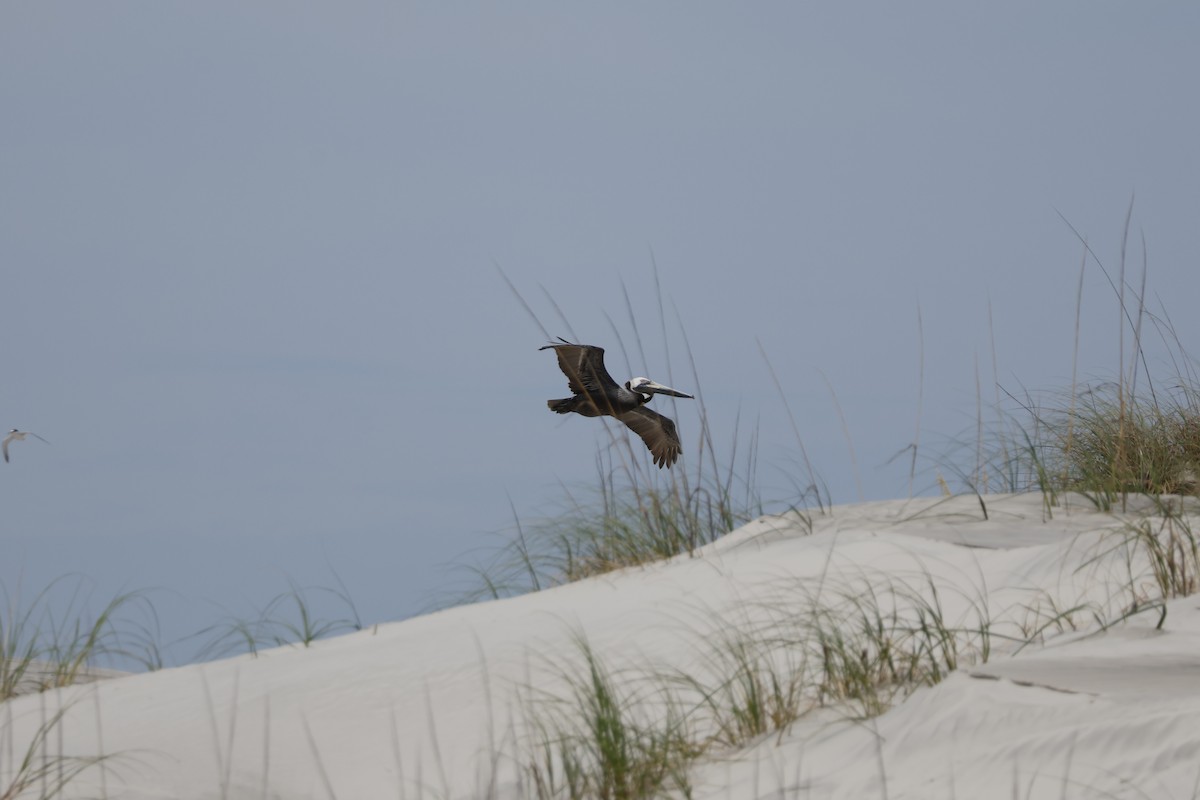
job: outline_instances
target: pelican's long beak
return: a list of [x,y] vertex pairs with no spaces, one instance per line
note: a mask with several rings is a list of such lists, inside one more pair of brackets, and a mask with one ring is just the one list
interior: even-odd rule
[[639,386],[638,391],[649,393],[655,393],[668,395],[681,398],[694,399],[694,397],[669,387],[657,383],[652,381],[647,381],[646,383]]

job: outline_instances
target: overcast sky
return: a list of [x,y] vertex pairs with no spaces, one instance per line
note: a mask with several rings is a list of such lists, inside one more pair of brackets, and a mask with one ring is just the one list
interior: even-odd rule
[[[588,486],[607,436],[596,420],[555,418],[544,402],[566,391],[542,331],[503,283],[501,268],[550,332],[607,347],[613,376],[644,375],[703,395],[719,446],[732,441],[735,417],[759,430],[759,475],[768,498],[786,502],[800,453],[758,343],[770,355],[812,462],[839,503],[908,494],[907,461],[886,462],[913,439],[924,355],[921,491],[936,491],[938,443],[974,425],[977,376],[991,401],[993,333],[1000,384],[1011,391],[1060,391],[1070,383],[1081,245],[1064,217],[1115,271],[1126,212],[1134,200],[1130,268],[1140,271],[1144,236],[1153,304],[1163,299],[1185,346],[1197,344],[1200,104],[1200,7],[1188,4],[1064,3],[518,3],[6,3],[0,11],[0,268],[2,276],[0,427],[36,431],[52,443],[16,442],[0,472],[0,582],[27,597],[59,575],[82,573],[102,599],[121,589],[153,589],[167,642],[260,606],[295,582],[328,585],[340,574],[367,623],[417,613],[460,575],[451,564],[502,539],[513,513],[529,520],[553,509],[565,487]],[[1118,307],[1094,261],[1084,277],[1081,376],[1107,379],[1118,370]],[[626,365],[609,319],[633,342],[624,285],[647,353]],[[699,429],[695,404],[673,406],[690,463]],[[655,263],[665,299],[664,319],[655,296]],[[693,386],[685,336],[702,385]]]

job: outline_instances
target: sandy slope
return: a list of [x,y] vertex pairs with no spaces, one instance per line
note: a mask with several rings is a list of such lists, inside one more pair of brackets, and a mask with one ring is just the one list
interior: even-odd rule
[[[458,608],[319,643],[97,683],[42,697],[19,698],[0,710],[0,776],[56,703],[70,703],[60,742],[67,754],[119,753],[121,757],[75,781],[67,795],[141,798],[325,798],[336,798],[427,797],[528,796],[517,766],[530,701],[563,691],[562,673],[577,661],[580,634],[633,687],[650,671],[680,670],[700,675],[714,666],[707,649],[723,632],[771,629],[820,599],[887,585],[937,586],[948,619],[968,622],[982,613],[997,632],[1025,630],[1082,601],[1114,618],[1131,602],[1113,587],[1130,584],[1124,558],[1095,558],[1122,521],[1078,500],[1047,515],[1038,495],[987,497],[987,521],[976,497],[841,506],[807,525],[795,517],[764,517],[695,555],[509,600]],[[843,714],[821,709],[782,733],[736,751],[718,753],[692,770],[697,798],[902,798],[1192,798],[1200,793],[1200,600],[1172,601],[1163,631],[1155,630],[1157,611],[1096,635],[1093,614],[1080,612],[1046,631],[1046,643],[1015,650],[997,636],[988,662],[972,664],[867,723],[847,721]]]

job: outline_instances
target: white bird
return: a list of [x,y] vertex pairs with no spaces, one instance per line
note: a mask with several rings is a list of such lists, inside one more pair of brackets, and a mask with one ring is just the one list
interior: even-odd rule
[[20,431],[14,428],[9,431],[8,436],[4,439],[0,448],[3,452],[3,456],[5,463],[9,462],[9,454],[8,449],[10,441],[23,441],[28,436],[32,436],[44,442],[49,443],[47,440],[35,433],[24,431]]

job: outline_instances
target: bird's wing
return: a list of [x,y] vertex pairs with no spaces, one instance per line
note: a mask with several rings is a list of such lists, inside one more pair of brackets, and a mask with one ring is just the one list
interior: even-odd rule
[[0,448],[3,452],[3,456],[5,463],[9,462],[8,446],[13,437],[10,435],[4,439]]
[[39,435],[35,433],[30,432],[26,432],[38,439],[46,443],[50,443],[45,439]]
[[569,389],[575,394],[587,394],[595,398],[603,396],[607,388],[615,388],[617,384],[604,367],[604,349],[596,346],[565,343],[548,345],[540,349],[555,349],[561,371],[567,376]]
[[644,442],[652,454],[654,463],[660,468],[669,467],[677,460],[681,452],[681,443],[673,420],[643,406],[619,415],[615,417],[636,433]]

